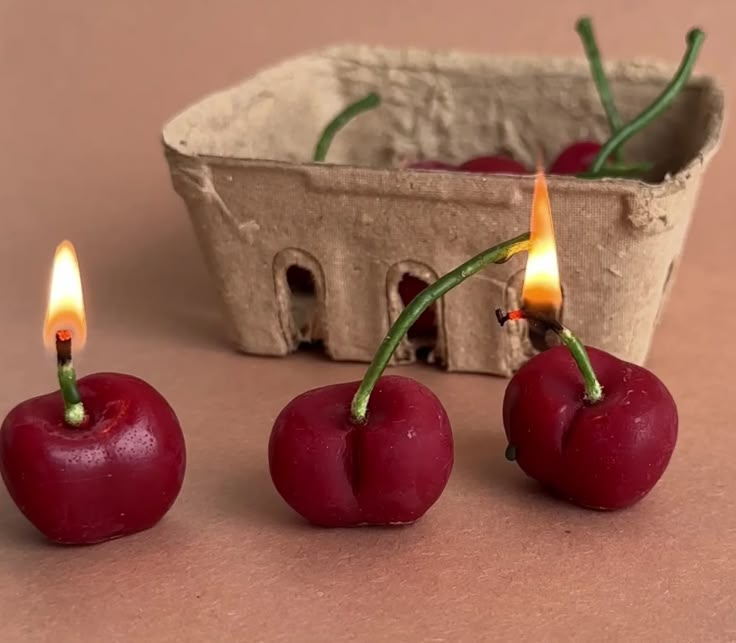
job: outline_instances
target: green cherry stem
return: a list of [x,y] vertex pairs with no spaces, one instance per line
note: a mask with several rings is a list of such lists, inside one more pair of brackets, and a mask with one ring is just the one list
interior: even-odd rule
[[635,118],[620,129],[601,148],[591,166],[589,171],[589,175],[595,175],[603,171],[607,159],[624,143],[647,126],[670,106],[678,96],[690,77],[705,38],[705,33],[701,30],[696,28],[687,33],[687,48],[680,65],[673,78],[656,100],[652,103]]
[[556,333],[571,354],[582,376],[584,383],[586,402],[594,405],[603,399],[603,389],[595,373],[584,345],[572,332],[558,321],[536,317],[523,310],[518,310],[507,312],[497,308],[496,315],[499,323],[502,327],[506,322],[523,319],[528,320]]
[[[615,134],[621,128],[623,123],[615,105],[611,91],[602,63],[600,51],[597,44],[593,28],[592,21],[589,17],[583,17],[578,20],[575,28],[581,39],[595,85],[602,105],[607,117],[611,134]],[[620,149],[616,149],[614,156],[615,160],[620,160]]]
[[369,399],[375,386],[403,337],[414,323],[430,305],[449,291],[488,265],[494,263],[502,263],[509,260],[515,254],[528,250],[530,234],[525,233],[510,240],[487,249],[438,279],[417,295],[403,310],[392,326],[378,349],[361,382],[353,398],[351,406],[351,416],[354,423],[361,424],[366,421]]
[[76,428],[82,425],[87,415],[78,390],[75,371],[72,364],[71,351],[71,334],[65,331],[61,331],[56,333],[57,368],[58,378],[64,406],[64,417],[67,424]]
[[336,116],[326,127],[317,143],[313,156],[313,162],[323,162],[325,159],[330,146],[336,134],[340,130],[355,117],[360,114],[376,107],[380,104],[381,100],[379,94],[372,92],[366,96],[359,100],[351,104]]
[[599,173],[589,172],[585,172],[577,173],[575,176],[579,178],[589,179],[608,178],[637,178],[643,173],[652,169],[653,165],[650,163],[634,163],[630,164],[613,164],[605,166]]
[[559,323],[552,323],[552,329],[560,338],[562,342],[569,350],[584,380],[585,392],[585,398],[588,403],[593,404],[600,402],[603,398],[603,390],[601,385],[598,380],[589,358],[588,354],[582,342],[568,329]]

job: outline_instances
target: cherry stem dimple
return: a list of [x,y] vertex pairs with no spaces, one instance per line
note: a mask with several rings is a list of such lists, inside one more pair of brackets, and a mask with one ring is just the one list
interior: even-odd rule
[[72,364],[71,349],[71,334],[65,331],[59,331],[56,336],[57,371],[64,407],[64,418],[67,424],[77,428],[84,422],[86,414],[77,385],[76,374]]
[[[576,30],[580,37],[590,66],[592,76],[598,92],[600,100],[607,117],[611,134],[615,134],[622,126],[622,120],[617,110],[605,72],[603,68],[600,51],[597,44],[592,24],[592,20],[588,17],[582,17],[576,24]],[[620,162],[620,147],[614,151],[614,159]]]
[[317,143],[313,156],[313,162],[323,162],[325,159],[330,146],[337,132],[341,129],[356,116],[362,113],[378,106],[381,101],[380,96],[376,92],[372,92],[361,99],[351,104],[336,116],[326,127]]
[[507,261],[514,255],[529,249],[531,235],[527,232],[512,239],[487,249],[438,279],[423,290],[403,309],[379,347],[360,384],[353,398],[351,406],[351,417],[354,423],[361,424],[366,421],[369,399],[375,385],[384,371],[397,347],[412,325],[430,305],[449,291],[491,263],[502,263]]
[[690,78],[706,34],[701,30],[696,28],[687,33],[687,48],[680,65],[673,78],[658,97],[634,119],[619,129],[602,147],[598,153],[589,170],[591,176],[597,174],[602,171],[608,158],[624,143],[647,126],[667,109],[674,101]]
[[594,405],[603,399],[603,389],[595,373],[584,345],[571,331],[558,321],[538,318],[521,310],[513,311],[506,313],[500,309],[496,309],[496,316],[501,327],[508,321],[523,319],[534,321],[555,332],[571,354],[583,378],[585,391],[585,401]]

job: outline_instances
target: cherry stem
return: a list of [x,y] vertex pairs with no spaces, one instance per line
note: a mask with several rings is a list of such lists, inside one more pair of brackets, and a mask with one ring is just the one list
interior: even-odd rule
[[[623,125],[622,120],[617,110],[605,72],[603,68],[600,51],[597,44],[592,24],[592,20],[588,17],[582,17],[576,24],[576,30],[581,39],[590,67],[592,76],[598,92],[600,100],[607,117],[611,134],[615,134]],[[620,160],[620,148],[613,153],[616,161]]]
[[579,178],[589,179],[610,178],[638,178],[640,174],[650,171],[654,165],[650,163],[634,163],[630,164],[613,164],[605,166],[601,172],[595,173],[590,171],[577,173],[575,176]]
[[585,394],[585,400],[591,404],[595,404],[603,400],[603,389],[595,373],[584,345],[571,331],[557,320],[545,319],[532,315],[523,310],[519,310],[506,313],[501,309],[496,309],[496,315],[499,323],[502,327],[509,320],[525,319],[536,323],[551,331],[555,332],[571,354],[584,380]]
[[84,422],[86,414],[77,385],[76,374],[72,364],[71,343],[71,334],[65,331],[59,331],[56,336],[57,371],[64,407],[64,416],[66,423],[74,427],[78,427]]
[[377,382],[387,366],[393,354],[403,338],[414,323],[429,306],[449,291],[491,263],[502,263],[507,261],[514,255],[529,249],[531,235],[527,232],[512,239],[487,249],[438,279],[414,297],[402,311],[390,329],[374,356],[353,398],[351,406],[351,416],[354,423],[361,424],[366,421],[369,398]]
[[687,33],[687,48],[680,65],[673,78],[654,102],[653,102],[635,118],[620,129],[607,141],[599,151],[588,172],[592,175],[600,173],[609,157],[624,143],[647,126],[667,109],[675,100],[689,79],[705,38],[705,33],[701,30],[696,28]]
[[372,92],[363,98],[351,104],[336,116],[325,128],[315,148],[313,159],[314,162],[323,162],[325,159],[331,144],[337,132],[355,117],[360,114],[376,107],[380,104],[381,100],[379,94]]

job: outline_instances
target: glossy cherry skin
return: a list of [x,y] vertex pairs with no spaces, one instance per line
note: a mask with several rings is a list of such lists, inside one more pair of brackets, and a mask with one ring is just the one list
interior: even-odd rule
[[596,157],[602,147],[600,143],[593,141],[578,141],[565,148],[552,163],[548,170],[550,174],[565,175],[582,173],[588,171]]
[[495,155],[488,155],[474,158],[464,162],[458,167],[458,171],[483,173],[524,174],[529,174],[529,170],[524,165],[513,159],[508,157]]
[[175,413],[161,394],[145,382],[132,376],[114,373],[97,373],[80,379],[77,385],[89,419],[80,428],[71,428],[64,423],[62,398],[58,391],[25,401],[10,411],[0,429],[0,470],[10,496],[29,521],[51,541],[62,544],[92,544],[142,531],[157,524],[175,502],[183,483],[186,463],[185,441]]
[[269,467],[274,485],[287,504],[310,523],[326,527],[348,527],[364,525],[391,525],[411,523],[421,518],[440,497],[450,476],[454,455],[452,431],[448,417],[441,403],[429,389],[413,379],[399,376],[383,376],[376,385],[370,399],[366,424],[356,426],[350,419],[350,404],[360,382],[341,383],[312,390],[295,397],[281,412],[274,423],[269,444]]
[[583,507],[601,510],[615,510],[631,506],[648,494],[667,468],[676,444],[678,429],[678,414],[674,400],[665,385],[650,371],[593,348],[587,349],[593,367],[603,388],[604,399],[596,404],[585,404],[582,378],[568,350],[559,346],[538,354],[522,366],[509,382],[503,402],[503,421],[509,444],[516,448],[516,461],[523,471],[558,496]]

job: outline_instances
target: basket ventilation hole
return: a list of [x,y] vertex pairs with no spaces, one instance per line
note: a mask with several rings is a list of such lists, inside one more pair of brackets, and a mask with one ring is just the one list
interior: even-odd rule
[[[433,364],[436,358],[435,353],[438,332],[437,323],[436,305],[434,302],[416,321],[407,333],[407,338],[412,345],[418,360]],[[398,283],[398,292],[404,306],[408,305],[418,294],[428,286],[427,282],[406,272]]]
[[318,313],[318,303],[314,276],[310,270],[298,265],[291,265],[286,272],[287,283],[291,294],[291,311],[298,334],[300,350],[315,351],[323,351],[323,345],[321,339],[314,337],[315,325]]

